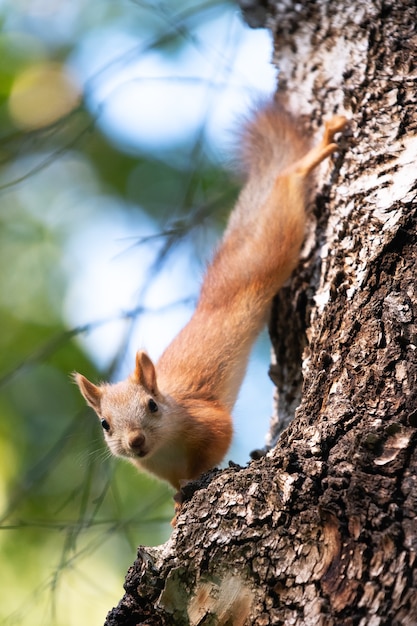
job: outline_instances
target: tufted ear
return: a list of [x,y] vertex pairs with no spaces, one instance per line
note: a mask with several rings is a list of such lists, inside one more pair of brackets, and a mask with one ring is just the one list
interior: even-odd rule
[[99,414],[102,393],[101,389],[97,386],[92,383],[82,375],[76,372],[74,374],[74,379],[87,403],[90,406]]
[[153,395],[157,395],[158,391],[156,377],[156,371],[153,363],[149,356],[143,351],[138,351],[136,355],[136,365],[133,377],[134,381],[143,386],[147,391]]

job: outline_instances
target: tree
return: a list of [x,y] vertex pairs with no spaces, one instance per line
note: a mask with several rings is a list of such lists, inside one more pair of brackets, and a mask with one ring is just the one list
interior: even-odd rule
[[[417,545],[417,396],[415,243],[417,222],[416,201],[415,81],[416,77],[417,5],[411,0],[394,3],[344,0],[334,3],[319,0],[315,2],[269,2],[267,21],[275,36],[280,85],[292,107],[308,118],[314,131],[333,113],[347,113],[352,131],[332,165],[322,169],[301,262],[287,288],[276,297],[271,324],[277,363],[273,370],[279,392],[278,415],[286,419],[298,404],[295,417],[270,452],[245,468],[232,466],[189,486],[183,511],[168,543],[158,548],[139,548],[137,559],[127,574],[124,599],[108,615],[106,626],[142,624],[260,624],[402,624],[417,624],[417,579],[415,565]],[[279,419],[274,427],[275,434],[280,430]]]

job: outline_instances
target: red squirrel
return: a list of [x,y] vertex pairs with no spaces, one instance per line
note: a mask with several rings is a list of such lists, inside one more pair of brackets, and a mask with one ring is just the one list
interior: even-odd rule
[[346,117],[336,116],[326,123],[323,138],[319,144],[309,150],[301,125],[278,102],[271,102],[257,111],[243,129],[241,136],[241,160],[247,172],[247,181],[232,212],[220,246],[207,269],[194,315],[168,347],[155,365],[144,351],[137,352],[135,370],[126,380],[113,384],[95,385],[77,372],[74,377],[83,396],[99,417],[108,447],[114,455],[128,458],[134,465],[167,481],[178,491],[182,482],[196,478],[221,462],[231,444],[232,430],[231,411],[244,375],[251,347],[268,318],[272,299],[296,265],[305,230],[306,212],[311,174],[315,167],[338,148],[332,137],[346,125]]

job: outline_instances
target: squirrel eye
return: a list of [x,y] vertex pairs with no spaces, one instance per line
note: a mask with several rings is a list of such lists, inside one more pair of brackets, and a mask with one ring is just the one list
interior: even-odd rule
[[101,424],[103,428],[105,431],[109,431],[110,429],[110,425],[106,419],[101,419]]
[[150,412],[154,413],[158,411],[158,406],[155,401],[151,398],[148,402],[148,408],[150,411]]

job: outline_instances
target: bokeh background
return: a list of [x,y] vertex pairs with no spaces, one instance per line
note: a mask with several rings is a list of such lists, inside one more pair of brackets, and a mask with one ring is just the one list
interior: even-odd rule
[[[155,360],[193,312],[203,271],[240,188],[231,166],[237,142],[233,131],[254,100],[274,90],[270,36],[265,30],[251,30],[243,23],[237,5],[232,1],[48,0],[11,0],[0,2],[0,622],[9,625],[59,625],[102,624],[108,610],[121,598],[123,578],[139,544],[156,545],[168,539],[173,508],[169,487],[137,472],[129,464],[109,458],[98,422],[71,382],[70,373],[76,369],[95,381],[122,378],[133,368],[135,350],[145,347]],[[252,448],[262,446],[272,405],[272,386],[267,379],[268,343],[265,335],[257,344],[235,412],[236,434],[229,458],[244,465]]]

